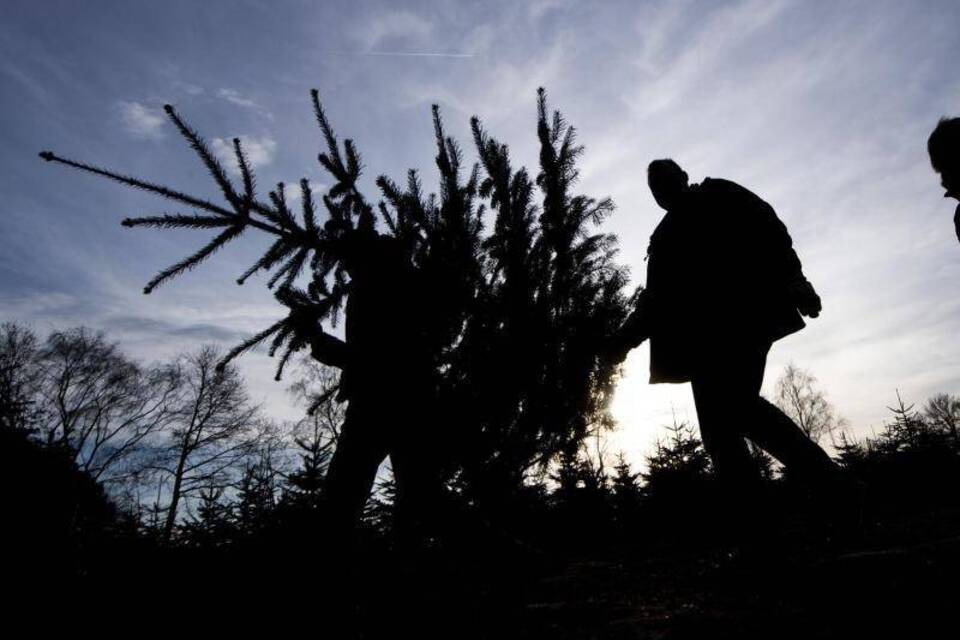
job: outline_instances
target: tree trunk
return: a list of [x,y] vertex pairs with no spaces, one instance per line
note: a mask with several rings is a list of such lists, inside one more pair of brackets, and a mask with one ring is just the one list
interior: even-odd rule
[[175,475],[170,504],[168,508],[162,536],[163,542],[169,542],[176,519],[181,494],[181,490],[185,463],[187,456],[187,449],[185,446],[181,453]]

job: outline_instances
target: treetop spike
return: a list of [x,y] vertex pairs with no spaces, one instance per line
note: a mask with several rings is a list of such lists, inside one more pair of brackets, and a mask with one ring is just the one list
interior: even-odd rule
[[50,151],[43,151],[39,153],[39,157],[49,162],[55,159],[55,155]]
[[174,107],[170,104],[165,104],[164,103],[163,108],[165,112],[172,115],[174,112]]

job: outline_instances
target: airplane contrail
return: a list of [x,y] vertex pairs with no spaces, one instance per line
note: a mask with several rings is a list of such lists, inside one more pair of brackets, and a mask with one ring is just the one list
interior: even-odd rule
[[361,52],[356,55],[375,56],[415,57],[439,57],[462,58],[473,58],[474,54],[458,53],[428,52]]

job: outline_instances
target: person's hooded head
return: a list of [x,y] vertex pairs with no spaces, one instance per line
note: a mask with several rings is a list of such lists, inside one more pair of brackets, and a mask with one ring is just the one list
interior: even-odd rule
[[649,187],[658,205],[665,210],[670,210],[676,207],[689,190],[688,174],[672,159],[659,159],[651,162],[648,167],[647,173]]
[[352,278],[370,268],[371,262],[377,259],[378,255],[377,246],[379,237],[371,221],[361,219],[355,226],[351,220],[331,219],[326,222],[324,226],[325,235],[328,243],[328,248],[343,265]]
[[951,197],[960,200],[960,118],[943,118],[938,124],[928,139],[928,151],[933,169],[941,175],[941,183],[945,190],[944,197]]

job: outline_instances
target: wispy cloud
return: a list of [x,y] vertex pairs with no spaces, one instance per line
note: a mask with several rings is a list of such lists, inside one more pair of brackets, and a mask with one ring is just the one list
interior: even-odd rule
[[274,119],[273,114],[265,107],[251,98],[242,94],[235,89],[229,88],[220,88],[217,92],[217,96],[233,105],[252,111],[270,120]]
[[130,134],[136,137],[146,139],[158,139],[164,136],[163,128],[167,121],[162,109],[148,106],[136,101],[121,101],[116,104],[120,119],[124,129]]
[[199,96],[205,94],[205,89],[201,86],[180,80],[174,80],[172,85],[175,90],[179,91],[191,96]]
[[218,324],[199,322],[178,322],[137,315],[112,315],[102,318],[98,323],[114,332],[148,338],[153,337],[169,336],[178,339],[182,338],[204,342],[236,342],[246,337],[244,332]]
[[50,101],[48,92],[41,81],[36,77],[22,68],[7,61],[5,61],[0,64],[0,74],[6,75],[12,79],[30,95],[39,101],[46,103]]
[[383,45],[390,46],[400,44],[407,45],[420,43],[433,33],[433,25],[427,19],[407,10],[387,10],[378,12],[367,17],[354,28],[352,35],[364,50],[369,51]]
[[[302,196],[302,192],[299,179],[286,183],[287,189],[286,197],[289,202],[298,202]],[[320,202],[322,195],[325,194],[329,187],[327,184],[318,182],[310,182],[310,190],[315,206],[321,206]]]
[[[241,145],[251,168],[255,169],[270,165],[274,160],[277,144],[275,140],[267,135],[259,136],[239,135]],[[236,158],[232,138],[227,139],[218,137],[211,140],[212,150],[223,163],[236,175],[241,174]]]
[[555,10],[558,10],[569,4],[569,0],[531,0],[526,3],[529,16],[533,20],[539,20],[545,15]]

